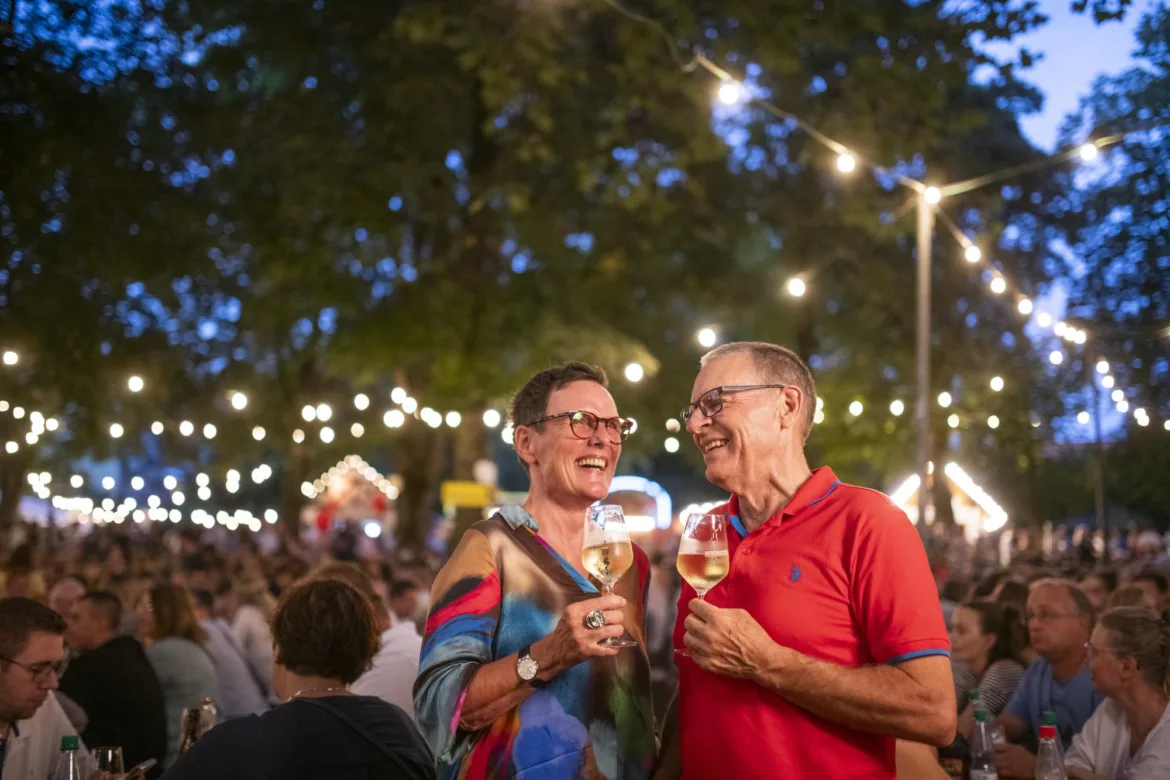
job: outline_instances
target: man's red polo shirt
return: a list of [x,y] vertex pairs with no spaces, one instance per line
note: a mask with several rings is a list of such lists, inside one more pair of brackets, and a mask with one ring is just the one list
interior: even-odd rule
[[[779,514],[747,535],[738,515],[737,496],[728,503],[731,564],[728,576],[705,596],[713,606],[746,609],[777,643],[814,658],[849,667],[898,663],[927,655],[949,655],[948,636],[923,545],[907,516],[882,493],[840,483],[828,467],[817,469]],[[680,733],[685,780],[781,778],[785,780],[895,780],[895,740],[849,729],[828,721],[751,682],[721,676],[701,670],[691,659],[680,656]],[[684,623],[695,592],[684,581],[673,640],[675,647],[683,647]]]

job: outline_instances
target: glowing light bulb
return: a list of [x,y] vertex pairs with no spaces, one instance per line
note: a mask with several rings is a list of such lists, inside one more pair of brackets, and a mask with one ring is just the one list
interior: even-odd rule
[[499,412],[493,409],[488,409],[483,414],[483,422],[486,427],[495,428],[499,426],[501,421],[501,416]]
[[1078,154],[1083,161],[1087,162],[1091,162],[1097,159],[1099,155],[1099,149],[1094,143],[1090,142],[1080,146],[1078,150]]
[[847,152],[842,152],[837,158],[836,164],[839,172],[847,174],[856,170],[857,162],[853,155]]
[[936,205],[941,202],[942,196],[941,190],[934,186],[930,186],[925,189],[923,193],[924,200],[929,204]]
[[667,437],[664,442],[664,447],[667,452],[673,454],[678,452],[680,448],[680,444],[678,439],[674,437]]
[[993,429],[997,429],[1000,425],[1000,421],[998,417],[992,414],[988,419],[988,426]]
[[135,393],[139,392],[144,389],[144,381],[140,376],[134,375],[128,378],[127,386],[130,392]]
[[798,298],[803,297],[807,291],[807,286],[805,282],[798,277],[793,277],[787,282],[786,289],[789,295]]
[[370,402],[368,396],[362,393],[358,393],[354,399],[354,407],[360,411],[366,410],[369,406]]
[[996,276],[991,282],[989,287],[994,294],[1003,294],[1006,290],[1006,281],[1001,277]]
[[714,329],[706,327],[699,330],[696,335],[696,338],[700,346],[707,348],[713,347],[717,341],[717,335]]
[[976,263],[980,261],[982,257],[982,253],[979,247],[973,244],[966,247],[964,255],[967,262],[972,263]]
[[941,407],[946,408],[950,407],[953,401],[951,394],[944,391],[938,395],[937,401]]
[[853,401],[849,407],[849,413],[855,417],[859,416],[863,413],[864,409],[863,404],[859,401]]
[[115,423],[110,425],[109,432],[111,437],[116,439],[122,437],[124,433],[124,429],[122,425],[118,423]]
[[995,376],[990,381],[990,387],[993,392],[1000,392],[1004,389],[1005,383],[1003,378],[999,376]]
[[643,380],[645,374],[644,369],[640,363],[633,362],[626,365],[624,372],[625,378],[632,383],[637,383]]
[[1033,304],[1031,300],[1027,298],[1023,298],[1018,302],[1017,308],[1020,314],[1027,316],[1031,314],[1033,310]]
[[890,411],[893,416],[900,417],[905,411],[905,404],[900,400],[895,400],[890,405]]
[[243,410],[248,405],[248,398],[243,392],[234,392],[231,397],[231,404],[234,409],[239,410]]
[[1049,360],[1052,365],[1059,365],[1063,362],[1064,356],[1060,351],[1052,351],[1049,356]]
[[746,97],[746,90],[740,82],[732,80],[726,80],[720,86],[718,90],[718,98],[721,103],[730,106],[738,104],[744,101]]

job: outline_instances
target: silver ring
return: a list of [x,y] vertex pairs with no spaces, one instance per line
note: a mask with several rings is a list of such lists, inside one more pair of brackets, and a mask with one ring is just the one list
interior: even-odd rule
[[584,621],[586,628],[594,630],[602,628],[606,625],[606,619],[604,613],[600,610],[596,609],[591,611],[585,616]]

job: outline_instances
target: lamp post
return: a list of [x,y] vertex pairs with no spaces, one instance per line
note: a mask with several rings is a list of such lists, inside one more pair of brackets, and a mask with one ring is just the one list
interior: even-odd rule
[[919,191],[917,199],[917,307],[916,330],[916,396],[917,462],[919,479],[917,524],[920,535],[926,537],[926,511],[930,500],[928,487],[930,448],[929,400],[930,390],[930,318],[932,243],[935,217],[932,204],[927,197],[927,190]]

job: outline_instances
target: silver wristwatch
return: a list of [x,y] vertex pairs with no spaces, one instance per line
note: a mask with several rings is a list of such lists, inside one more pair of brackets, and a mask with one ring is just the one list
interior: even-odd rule
[[541,666],[530,654],[530,645],[521,649],[518,654],[518,658],[516,666],[517,673],[520,679],[536,687],[542,687],[545,682],[537,679]]

